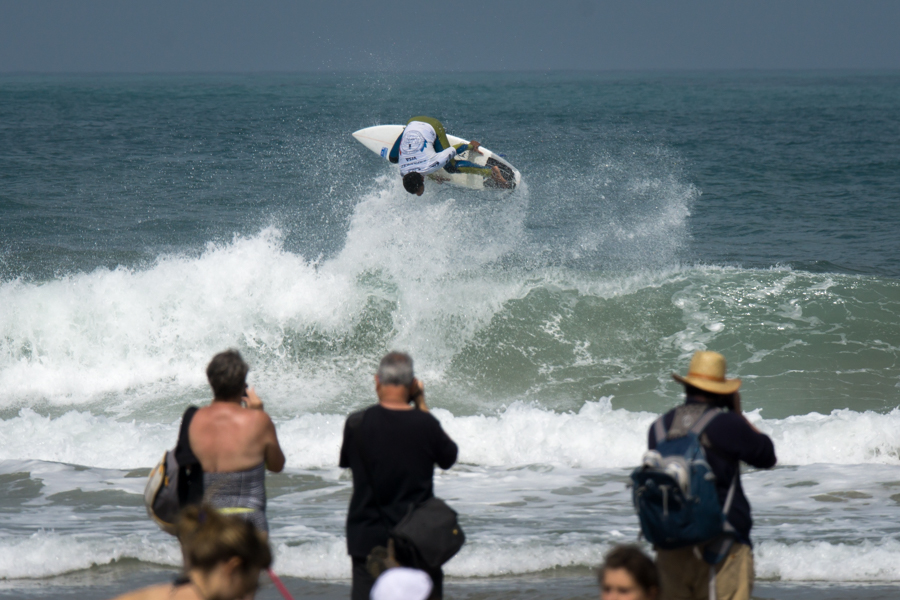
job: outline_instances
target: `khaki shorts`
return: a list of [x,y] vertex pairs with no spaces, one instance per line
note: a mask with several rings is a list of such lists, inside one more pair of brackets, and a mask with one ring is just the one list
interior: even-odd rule
[[[710,574],[710,566],[695,554],[693,547],[674,550],[657,550],[657,563],[661,580],[661,600],[709,600]],[[735,543],[725,560],[715,567],[715,578],[716,600],[749,600],[753,588],[754,570],[752,549],[747,545]]]

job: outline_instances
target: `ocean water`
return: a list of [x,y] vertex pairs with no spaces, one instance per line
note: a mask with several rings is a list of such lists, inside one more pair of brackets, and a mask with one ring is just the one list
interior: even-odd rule
[[[276,423],[289,467],[267,480],[275,569],[306,595],[344,596],[350,569],[342,529],[352,481],[336,466],[344,417],[374,401],[372,377],[379,358],[393,348],[411,352],[435,414],[460,446],[460,464],[436,475],[437,492],[461,512],[469,543],[445,568],[457,597],[513,597],[524,588],[532,598],[590,597],[595,593],[590,571],[613,544],[635,541],[639,529],[624,483],[644,450],[647,428],[657,415],[681,401],[672,378],[699,348],[723,352],[741,388],[747,417],[774,440],[780,465],[772,471],[747,470],[742,478],[754,511],[757,576],[767,597],[829,597],[827,589],[854,589],[853,595],[892,597],[900,578],[900,84],[897,73],[451,74],[409,76],[382,74],[276,76],[2,77],[0,89],[0,596],[75,597],[92,585],[111,593],[166,576],[180,562],[177,545],[147,520],[141,499],[145,475],[174,440],[183,408],[210,400],[204,366],[220,349],[238,347],[252,367],[250,378]],[[393,168],[355,142],[349,133],[372,124],[401,123],[416,113],[434,115],[455,135],[479,140],[521,169],[524,185],[512,192],[473,192],[430,184],[421,199],[406,195]]]

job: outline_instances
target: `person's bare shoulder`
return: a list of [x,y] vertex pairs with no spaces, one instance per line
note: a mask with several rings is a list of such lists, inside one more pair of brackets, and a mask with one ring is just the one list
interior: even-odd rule
[[270,416],[262,410],[250,409],[245,411],[248,417],[248,421],[258,432],[260,434],[264,435],[274,430],[274,424]]
[[[180,589],[173,589],[172,584],[160,584],[147,587],[124,594],[113,599],[114,600],[187,600],[194,597],[192,594],[182,594]],[[191,592],[193,589],[186,586],[184,592]]]

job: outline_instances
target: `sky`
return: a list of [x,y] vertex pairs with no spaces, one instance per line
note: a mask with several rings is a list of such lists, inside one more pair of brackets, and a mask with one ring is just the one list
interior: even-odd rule
[[900,1],[896,0],[550,0],[419,1],[371,0],[73,0],[0,0],[0,73],[125,73],[415,71],[679,70],[792,69],[900,69]]

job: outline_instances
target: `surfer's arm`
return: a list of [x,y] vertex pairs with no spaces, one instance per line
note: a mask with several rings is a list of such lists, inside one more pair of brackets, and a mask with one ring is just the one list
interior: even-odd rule
[[455,148],[451,147],[436,154],[429,162],[424,170],[418,171],[423,174],[429,174],[439,170],[449,163],[452,159],[456,157],[457,153]]

